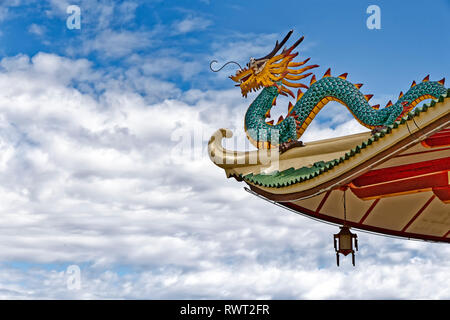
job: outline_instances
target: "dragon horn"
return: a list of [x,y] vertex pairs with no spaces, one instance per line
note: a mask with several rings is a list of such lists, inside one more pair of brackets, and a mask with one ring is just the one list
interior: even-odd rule
[[295,42],[289,49],[285,50],[283,50],[283,53],[289,53],[296,47],[304,40],[304,36],[303,36]]
[[294,30],[290,30],[283,40],[279,44],[277,40],[274,49],[267,55],[266,56],[255,60],[260,60],[269,59],[275,56],[275,55],[282,47],[287,41],[292,34]]

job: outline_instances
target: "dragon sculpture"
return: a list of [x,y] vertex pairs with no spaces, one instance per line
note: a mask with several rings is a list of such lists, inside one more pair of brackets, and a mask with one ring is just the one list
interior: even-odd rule
[[[235,75],[230,77],[239,86],[244,97],[251,91],[257,91],[262,88],[261,92],[250,105],[245,116],[245,130],[248,138],[258,149],[279,148],[280,152],[284,152],[290,148],[303,145],[300,138],[319,111],[330,101],[336,101],[346,106],[357,120],[364,126],[375,132],[394,123],[421,101],[430,98],[436,98],[447,92],[444,86],[445,78],[439,81],[430,81],[428,75],[419,83],[413,82],[410,89],[404,94],[401,92],[397,103],[388,102],[385,108],[380,109],[378,105],[370,106],[369,101],[372,95],[365,95],[360,92],[361,84],[353,84],[346,80],[347,72],[335,78],[331,75],[330,68],[326,71],[323,77],[319,80],[309,71],[319,65],[306,65],[310,58],[298,63],[292,60],[299,54],[292,51],[303,41],[303,36],[290,47],[277,54],[292,34],[292,29],[280,43],[276,42],[275,48],[267,56],[257,59],[251,58],[246,68],[240,68]],[[279,94],[292,96],[296,100],[295,104],[289,103],[288,112],[285,117],[281,116],[275,124],[273,120],[266,122]],[[311,76],[309,86],[296,81]],[[289,87],[298,89],[296,97]]]

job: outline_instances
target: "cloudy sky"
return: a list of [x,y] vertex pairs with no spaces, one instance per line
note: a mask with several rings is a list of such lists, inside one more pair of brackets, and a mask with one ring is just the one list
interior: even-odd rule
[[[363,92],[374,94],[374,104],[396,99],[400,90],[406,91],[413,80],[420,80],[429,73],[434,81],[450,74],[448,41],[450,2],[441,0],[432,2],[412,1],[204,1],[8,0],[0,3],[0,298],[190,299],[317,299],[450,298],[450,247],[446,245],[396,239],[358,232],[360,248],[355,269],[348,257],[337,269],[332,239],[338,228],[306,218],[272,205],[245,192],[242,183],[226,179],[223,171],[211,163],[206,153],[207,140],[216,129],[224,127],[234,131],[238,145],[244,145],[243,116],[254,95],[245,100],[227,77],[236,71],[231,65],[219,73],[209,72],[209,61],[215,59],[222,63],[232,59],[244,65],[251,56],[265,55],[288,30],[295,29],[294,37],[305,35],[300,51],[300,58],[312,57],[311,62],[319,64],[316,74],[320,76],[330,66],[334,75],[348,72],[350,81],[364,83]],[[328,105],[305,133],[304,140],[308,141],[365,131],[342,106]],[[381,9],[381,30],[370,30],[366,27],[367,7],[376,3]],[[68,5],[77,5],[81,10],[81,29],[67,29]],[[279,103],[271,115],[276,119],[286,111],[287,104]],[[81,270],[79,287],[73,283],[73,268]]]

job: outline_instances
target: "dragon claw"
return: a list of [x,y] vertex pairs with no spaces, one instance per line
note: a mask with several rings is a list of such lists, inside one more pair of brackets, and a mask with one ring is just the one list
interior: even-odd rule
[[280,154],[281,154],[289,150],[290,149],[297,147],[301,147],[304,146],[303,142],[298,140],[290,140],[292,141],[285,142],[281,144],[280,143],[279,150]]
[[377,126],[371,130],[371,134],[374,135],[377,133],[378,133],[387,128],[387,126],[383,125],[379,126]]
[[283,95],[283,96],[287,96],[287,94],[283,91],[281,86],[276,83],[274,83],[274,85],[277,89],[277,93]]

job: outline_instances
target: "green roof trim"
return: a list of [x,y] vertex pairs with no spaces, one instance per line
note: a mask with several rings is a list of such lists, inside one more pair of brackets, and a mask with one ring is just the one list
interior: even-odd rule
[[255,174],[251,173],[246,175],[240,175],[240,178],[247,182],[257,185],[267,187],[273,187],[278,188],[285,187],[311,179],[350,159],[355,155],[359,153],[369,145],[378,140],[391,133],[393,129],[405,124],[407,120],[410,120],[422,113],[435,106],[437,102],[443,102],[445,98],[450,98],[450,89],[447,89],[447,93],[432,101],[412,110],[401,119],[388,126],[365,141],[351,149],[339,158],[327,162],[321,161],[315,163],[309,167],[302,167],[298,169],[291,168],[281,171],[276,171],[266,174]]

